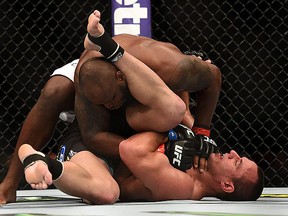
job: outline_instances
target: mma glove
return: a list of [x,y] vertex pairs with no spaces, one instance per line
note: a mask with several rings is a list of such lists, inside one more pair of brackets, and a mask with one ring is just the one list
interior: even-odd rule
[[193,160],[195,155],[199,155],[200,158],[204,158],[208,159],[211,153],[221,153],[218,147],[216,144],[209,136],[199,133],[199,130],[195,130],[199,134],[195,134],[190,128],[180,124],[175,128],[168,132],[168,140],[165,144],[165,149],[164,153],[168,158],[170,163],[173,167],[183,171],[185,171],[189,169],[193,166],[194,160]]
[[193,141],[193,145],[194,145],[196,150],[195,154],[202,158],[208,159],[211,153],[221,153],[221,152],[219,148],[213,139],[210,138],[210,130],[208,129],[197,127],[193,127],[192,130],[193,131],[195,135],[195,139]]
[[191,129],[183,125],[179,124],[176,128],[173,129],[168,132],[168,140],[165,144],[165,153],[169,160],[171,165],[175,168],[179,169],[180,170],[185,171],[191,168],[193,164],[193,158],[195,154],[195,150],[192,139],[195,139],[195,136]]

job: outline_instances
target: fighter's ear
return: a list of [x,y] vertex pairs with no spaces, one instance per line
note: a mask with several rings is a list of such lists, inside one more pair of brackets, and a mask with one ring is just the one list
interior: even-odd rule
[[228,181],[221,181],[220,185],[221,185],[222,190],[227,193],[231,193],[234,192],[235,188],[234,187],[234,183],[230,180],[226,180]]
[[125,80],[125,76],[121,71],[117,71],[115,74],[116,78],[121,81],[124,81]]

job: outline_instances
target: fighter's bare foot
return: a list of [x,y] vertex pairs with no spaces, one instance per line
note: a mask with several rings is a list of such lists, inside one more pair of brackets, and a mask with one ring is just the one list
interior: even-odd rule
[[[100,22],[101,13],[97,10],[96,10],[89,16],[88,20],[87,31],[90,35],[94,37],[98,37],[102,35],[104,32],[105,31],[104,28]],[[95,44],[96,43],[91,42],[87,34],[84,41],[84,47],[87,49],[92,49],[98,51],[100,50],[100,47]]]
[[[32,188],[37,189],[47,189],[49,185],[53,183],[51,174],[46,163],[42,160],[38,160],[34,162],[34,163],[27,166],[24,171],[26,180],[31,186]],[[44,157],[43,153],[39,152],[32,148],[32,146],[28,144],[23,144],[19,149],[18,153],[19,159],[20,159],[22,163],[25,159],[27,157],[34,154],[38,154]]]

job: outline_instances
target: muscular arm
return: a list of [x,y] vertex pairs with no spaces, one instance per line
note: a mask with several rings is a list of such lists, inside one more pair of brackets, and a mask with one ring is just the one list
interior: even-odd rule
[[179,93],[178,92],[179,97],[183,100],[186,105],[186,109],[183,120],[182,120],[181,124],[185,125],[191,129],[194,124],[194,118],[191,113],[190,110],[190,97],[188,92],[184,91],[183,91]]
[[209,128],[211,123],[212,119],[218,100],[221,89],[221,73],[219,69],[214,65],[206,62],[194,56],[187,56],[179,61],[175,70],[173,80],[178,81],[175,84],[174,88],[196,93],[196,103],[197,103],[194,115],[195,119],[195,125]]
[[[157,133],[151,132],[144,132],[133,136],[122,142],[121,143],[119,149],[121,158],[134,175],[138,181],[141,181],[145,187],[151,191],[151,195],[150,200],[184,199],[188,199],[191,198],[193,187],[193,179],[187,174],[181,171],[175,169],[170,165],[167,157],[163,154],[156,151],[160,143],[165,142],[165,137]],[[147,192],[142,197],[147,199]],[[129,189],[129,184],[125,186]],[[134,182],[134,186],[138,184]],[[125,195],[129,198],[129,194]],[[131,198],[135,195],[131,194]],[[128,193],[129,191],[124,192]]]
[[[113,63],[125,76],[129,90],[132,96],[143,105],[141,109],[139,105],[138,112],[134,111],[135,115],[129,115],[129,124],[137,130],[144,130],[165,131],[174,127],[182,121],[185,110],[185,105],[181,99],[167,87],[161,78],[145,64],[126,51],[123,54],[119,53],[122,57]],[[84,41],[84,45],[86,49],[93,49],[100,52],[105,55],[105,43],[103,43],[102,39],[112,45],[117,47],[116,43],[112,40],[109,40],[110,36],[103,34],[104,30],[103,26],[100,23],[100,12],[96,10],[89,16],[87,30],[90,36],[90,39],[87,35]],[[111,54],[117,50],[110,50]],[[141,123],[145,121],[145,125]],[[107,57],[112,54],[107,55]]]
[[[133,128],[139,131],[151,130],[163,132],[168,130],[174,127],[182,121],[185,109],[185,105],[181,99],[166,86],[166,85],[151,69],[128,53],[126,51],[121,59],[114,63],[125,75],[128,87],[132,95],[140,102],[140,106],[136,107],[133,107],[133,111],[128,114],[129,117],[128,122]],[[130,113],[136,113],[134,115]],[[141,123],[145,122],[145,124]]]
[[110,126],[110,114],[108,109],[101,105],[97,105],[93,104],[86,99],[81,93],[76,90],[75,105],[75,111],[77,118],[83,141],[83,142],[92,152],[103,155],[108,157],[119,158],[119,153],[118,148],[119,144],[124,138],[115,134],[109,132]]
[[[191,55],[185,55],[175,46],[173,44],[156,41],[145,37],[137,37],[130,35],[119,35],[114,37],[114,38],[124,49],[150,67],[173,91],[178,93],[183,91],[196,92],[197,96],[197,105],[196,113],[194,113],[196,120],[196,124],[202,125],[206,127],[210,126],[220,93],[221,87],[221,72],[216,66]],[[180,95],[185,95],[181,93],[179,95],[185,102],[185,99]],[[185,115],[186,117],[189,113],[187,111]],[[138,52],[140,48],[142,52]]]
[[210,128],[210,126],[217,104],[221,89],[221,82],[222,82],[220,70],[214,65],[210,64],[208,64],[209,66],[212,79],[211,83],[205,88],[197,92],[196,95],[197,104],[195,112],[195,125]]
[[83,142],[93,153],[99,154],[107,157],[116,159],[119,158],[119,152],[118,148],[120,143],[124,138],[113,133],[110,133],[110,111],[102,105],[97,105],[90,102],[83,94],[79,86],[79,69],[82,63],[89,58],[95,56],[96,52],[93,53],[89,52],[87,56],[86,51],[85,51],[80,58],[79,64],[78,64],[74,78],[75,86],[75,112],[77,119],[80,131],[82,136]]
[[55,76],[50,79],[45,86],[38,100],[28,115],[22,127],[10,165],[8,172],[0,186],[0,203],[12,202],[16,202],[16,191],[21,178],[23,175],[23,171],[22,164],[19,160],[17,152],[21,145],[25,143],[29,143],[37,150],[41,150],[47,143],[53,134],[58,117],[60,112],[66,110],[72,110],[74,101],[74,87],[71,81],[61,76]]

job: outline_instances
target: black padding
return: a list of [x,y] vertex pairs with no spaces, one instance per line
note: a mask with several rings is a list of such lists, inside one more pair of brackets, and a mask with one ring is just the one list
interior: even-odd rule
[[41,160],[45,162],[47,165],[47,161],[46,158],[41,155],[37,154],[33,154],[28,156],[24,159],[23,163],[24,167],[24,169],[32,163],[36,161]]

